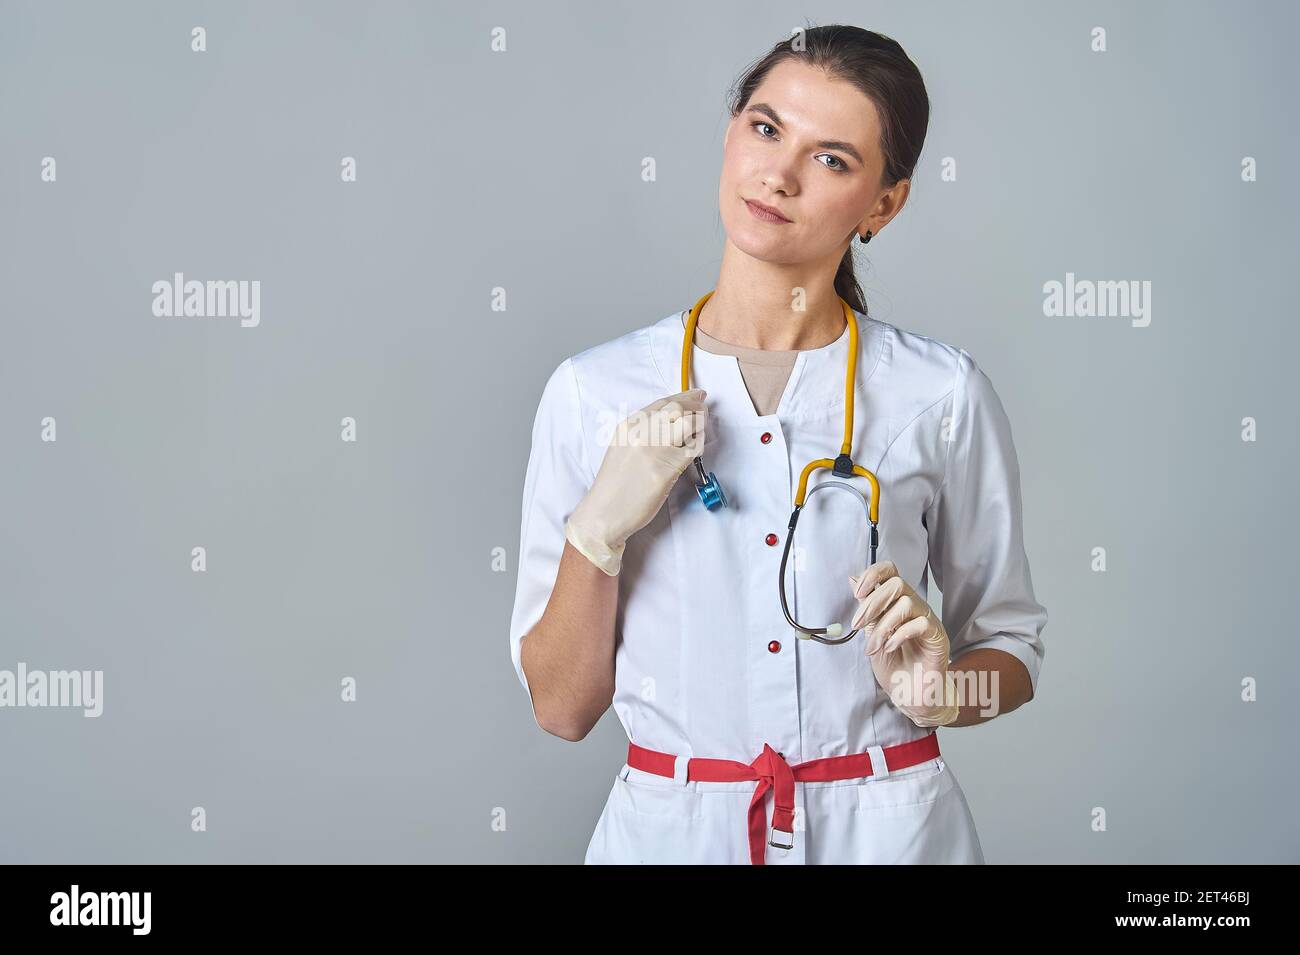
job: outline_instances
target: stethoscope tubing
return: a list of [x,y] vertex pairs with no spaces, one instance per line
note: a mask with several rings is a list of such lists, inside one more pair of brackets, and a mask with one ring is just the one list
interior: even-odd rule
[[[844,434],[839,456],[833,459],[823,458],[810,462],[801,473],[779,569],[779,592],[783,613],[789,625],[800,633],[800,639],[812,639],[825,644],[842,644],[852,639],[862,628],[856,628],[843,637],[829,635],[840,631],[839,623],[819,628],[807,628],[795,621],[788,607],[785,583],[787,563],[800,513],[808,498],[823,486],[838,486],[850,490],[862,500],[870,526],[869,566],[877,561],[879,482],[873,473],[853,463],[851,455],[856,372],[858,332],[856,318],[847,302],[840,297],[849,333],[849,353],[846,365]],[[715,475],[705,470],[701,454],[692,461],[698,478],[695,482],[697,492],[704,506],[711,511],[727,507],[726,497]],[[697,320],[703,306],[716,290],[711,290],[699,299],[691,310],[687,319],[682,351],[681,370],[682,392],[689,390],[691,357]],[[821,467],[841,476],[862,476],[870,481],[872,492],[870,502],[856,487],[841,481],[824,481],[808,489],[808,477]]]
[[[862,628],[855,628],[845,635],[837,638],[830,636],[831,627],[808,628],[798,623],[791,614],[788,608],[785,583],[787,562],[792,546],[798,521],[803,505],[797,505],[793,510],[789,523],[779,571],[779,593],[783,613],[789,625],[803,634],[799,639],[811,639],[824,644],[835,645],[849,642]],[[877,521],[871,520],[869,503],[860,490],[847,482],[828,480],[813,486],[806,495],[805,503],[815,493],[827,487],[838,487],[853,493],[862,503],[871,527],[868,567],[876,562],[878,541]]]

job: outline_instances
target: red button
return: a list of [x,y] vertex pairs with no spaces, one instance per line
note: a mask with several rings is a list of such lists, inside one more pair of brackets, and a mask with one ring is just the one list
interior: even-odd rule
[[768,643],[768,648],[770,652],[775,653],[779,652],[781,648],[780,641],[773,640]]
[[765,539],[766,543],[770,546],[776,545],[778,541],[778,536],[774,533],[769,533]]
[[761,442],[765,444],[771,443],[772,438],[772,434],[769,432],[764,432],[761,436]]

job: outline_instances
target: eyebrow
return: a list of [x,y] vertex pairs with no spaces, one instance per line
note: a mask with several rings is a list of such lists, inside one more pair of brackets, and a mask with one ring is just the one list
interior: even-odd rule
[[[832,149],[842,151],[856,159],[862,166],[867,165],[859,153],[852,144],[845,142],[824,140],[817,144],[818,148]],[[757,103],[749,106],[747,111],[754,111],[766,116],[776,125],[785,126],[771,106],[765,103]]]

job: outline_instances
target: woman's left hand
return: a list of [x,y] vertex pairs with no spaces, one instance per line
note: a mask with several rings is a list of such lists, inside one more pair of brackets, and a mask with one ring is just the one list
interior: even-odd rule
[[870,566],[859,576],[849,578],[860,605],[849,628],[863,627],[867,638],[866,650],[878,683],[889,695],[895,706],[919,726],[939,726],[953,722],[960,713],[956,689],[948,669],[950,642],[942,623],[927,604],[899,574],[893,561],[880,561]]

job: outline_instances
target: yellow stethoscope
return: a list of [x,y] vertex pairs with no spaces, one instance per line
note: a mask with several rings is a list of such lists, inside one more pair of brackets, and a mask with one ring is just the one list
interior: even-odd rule
[[[839,622],[819,628],[804,627],[794,620],[788,608],[785,586],[786,567],[798,520],[807,498],[824,487],[833,486],[849,490],[861,499],[870,525],[869,566],[877,561],[878,531],[879,482],[873,472],[853,463],[851,458],[854,406],[854,390],[858,345],[858,326],[851,306],[841,297],[849,334],[845,390],[844,432],[840,453],[836,458],[816,459],[805,466],[800,476],[779,570],[779,590],[782,609],[788,624],[799,632],[799,639],[812,639],[825,644],[840,644],[849,641],[860,631],[857,627],[842,637],[843,628]],[[700,456],[693,461],[697,475],[696,488],[703,505],[711,511],[726,507],[726,497],[715,475],[705,470]],[[681,372],[682,392],[690,390],[691,357],[697,320],[704,304],[714,294],[714,290],[701,297],[691,310],[686,324],[682,354]],[[809,492],[807,486],[810,475],[817,469],[827,469],[839,477],[864,476],[871,484],[871,496],[869,502],[856,487],[845,482],[828,480],[820,482]]]

